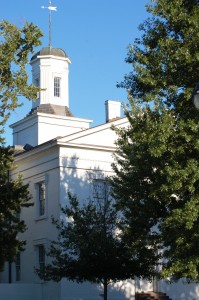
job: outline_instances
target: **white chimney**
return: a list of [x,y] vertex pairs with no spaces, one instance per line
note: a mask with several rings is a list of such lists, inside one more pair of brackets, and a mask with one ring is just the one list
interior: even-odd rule
[[108,122],[114,119],[122,117],[121,116],[121,102],[112,100],[107,100],[105,101],[106,117],[106,122]]

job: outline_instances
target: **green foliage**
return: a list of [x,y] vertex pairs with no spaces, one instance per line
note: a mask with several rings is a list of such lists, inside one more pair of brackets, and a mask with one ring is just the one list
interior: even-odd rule
[[102,283],[104,286],[104,299],[107,299],[107,287],[109,283],[129,278],[139,274],[140,270],[137,264],[137,257],[131,260],[129,258],[129,249],[123,243],[120,238],[120,233],[118,229],[118,216],[111,199],[110,200],[107,193],[103,199],[97,199],[89,200],[81,206],[76,197],[69,194],[69,206],[62,210],[63,216],[62,220],[52,220],[58,230],[58,241],[53,241],[47,254],[52,258],[52,262],[46,266],[44,271],[37,270],[38,275],[45,280],[50,280],[59,281],[63,278],[78,282],[82,282],[87,281],[95,283]]
[[130,110],[126,109],[126,114],[130,124],[129,128],[116,130],[118,134],[117,149],[113,166],[115,173],[112,180],[114,195],[117,199],[117,205],[124,215],[124,221],[123,230],[125,239],[134,251],[137,241],[143,245],[140,249],[151,251],[160,249],[153,258],[154,265],[158,264],[161,254],[164,259],[162,276],[170,277],[175,280],[184,277],[189,281],[197,281],[199,277],[199,257],[196,249],[199,244],[198,226],[199,214],[198,206],[199,192],[199,141],[198,137],[199,123],[199,114],[194,107],[192,100],[193,91],[198,81],[199,57],[199,24],[198,20],[199,4],[197,0],[157,0],[148,5],[147,10],[153,15],[140,26],[143,33],[142,37],[129,47],[127,62],[132,64],[133,72],[125,76],[124,81],[119,86],[128,89],[130,104]]
[[22,207],[28,207],[33,204],[29,203],[30,197],[28,190],[27,185],[23,185],[21,177],[18,177],[16,181],[11,180],[9,172],[13,167],[13,152],[10,148],[6,148],[0,147],[0,161],[1,165],[0,172],[0,254],[0,270],[2,270],[5,262],[8,261],[13,262],[16,258],[17,253],[23,250],[25,245],[25,241],[19,239],[17,234],[22,233],[26,230],[26,226],[23,220],[20,220],[20,213]]
[[[32,100],[36,99],[38,88],[28,83],[28,77],[26,71],[26,66],[28,63],[28,56],[33,52],[33,48],[41,44],[39,40],[42,34],[38,27],[30,23],[26,23],[21,29],[10,23],[4,20],[0,21],[0,135],[3,134],[5,124],[9,117],[11,111],[22,105],[19,100],[20,95]],[[22,233],[26,230],[26,226],[23,220],[20,220],[19,215],[22,207],[27,207],[31,205],[29,202],[30,198],[27,185],[23,185],[20,175],[16,180],[11,180],[9,173],[13,166],[13,151],[9,148],[0,147],[0,161],[1,165],[0,174],[0,254],[0,270],[2,270],[5,262],[9,261],[11,262],[15,260],[17,253],[23,250],[26,243],[18,238],[18,233]],[[0,136],[0,144],[4,144],[4,139]]]
[[174,0],[170,1],[166,0],[158,0],[149,5],[147,9],[153,16],[140,25],[140,30],[144,32],[141,38],[135,40],[134,44],[129,47],[129,52],[126,61],[131,64],[133,68],[133,72],[126,76],[124,81],[121,86],[128,89],[134,101],[140,103],[153,101],[158,103],[163,102],[166,106],[171,107],[175,106],[175,111],[189,111],[192,109],[190,103],[190,97],[194,87],[198,81],[199,57],[199,46],[198,42],[199,34],[199,24],[198,20],[199,8],[197,0]]
[[194,281],[198,282],[199,278],[198,272],[199,260],[198,250],[199,242],[199,224],[198,220],[199,212],[199,199],[198,195],[194,196],[187,202],[184,205],[181,209],[178,208],[172,211],[172,213],[165,221],[163,225],[162,231],[166,249],[164,254],[166,259],[169,258],[163,270],[163,276],[166,277],[173,275],[173,280],[184,277],[187,278],[188,282]]
[[39,39],[42,35],[41,31],[34,24],[26,22],[24,26],[21,29],[10,23],[4,20],[0,21],[0,125],[3,126],[10,115],[10,111],[12,111],[16,108],[21,105],[18,99],[20,95],[32,100],[36,100],[38,89],[37,87],[31,84],[28,84],[28,76],[26,72],[26,66],[28,63],[29,54],[33,53],[34,47],[40,45],[41,43]]

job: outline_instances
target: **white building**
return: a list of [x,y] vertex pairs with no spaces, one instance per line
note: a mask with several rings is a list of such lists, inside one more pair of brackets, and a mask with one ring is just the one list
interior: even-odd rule
[[[29,184],[30,192],[35,205],[23,210],[21,216],[29,228],[22,236],[27,241],[26,250],[22,252],[17,263],[10,267],[6,264],[4,272],[0,274],[0,300],[6,299],[25,300],[93,300],[102,299],[100,295],[103,291],[102,287],[90,283],[78,284],[63,280],[59,283],[41,281],[35,273],[34,268],[42,265],[45,259],[44,248],[48,246],[51,240],[56,240],[56,230],[51,221],[52,214],[57,220],[61,214],[60,207],[67,205],[67,194],[68,190],[76,194],[79,199],[85,199],[89,197],[93,180],[103,178],[112,174],[111,164],[113,160],[112,154],[115,149],[114,142],[117,138],[115,132],[110,128],[113,124],[117,127],[128,126],[127,118],[120,118],[121,103],[116,101],[107,100],[105,104],[106,112],[105,122],[98,126],[90,128],[91,120],[77,118],[72,115],[69,108],[68,83],[68,72],[70,60],[63,50],[49,47],[42,49],[31,58],[33,83],[42,88],[37,101],[33,103],[31,112],[26,117],[12,125],[13,133],[13,143],[16,149],[24,149],[16,153],[15,160],[17,167],[12,173],[14,179],[19,173],[23,174],[24,182]],[[156,284],[156,289],[167,292],[173,300],[189,300],[198,299],[199,293],[196,287],[169,286],[163,282]],[[132,280],[109,286],[109,300],[134,299],[135,291],[135,284]],[[154,288],[151,283],[138,282],[139,290],[150,290]],[[8,286],[8,279],[13,283]]]

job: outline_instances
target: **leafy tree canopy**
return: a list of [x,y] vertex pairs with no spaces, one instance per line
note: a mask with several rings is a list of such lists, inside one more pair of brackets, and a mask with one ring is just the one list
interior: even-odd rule
[[176,112],[188,111],[191,109],[190,98],[192,92],[198,81],[199,57],[199,46],[198,42],[199,28],[198,16],[199,10],[198,0],[158,0],[149,2],[147,7],[147,11],[152,14],[152,17],[147,19],[139,28],[143,33],[142,37],[135,40],[134,44],[130,45],[128,55],[126,59],[127,63],[132,64],[133,70],[130,74],[126,75],[124,82],[119,85],[129,90],[130,94],[136,103],[150,103],[151,101],[158,103],[162,102],[168,107],[175,107]]
[[[199,257],[196,250],[199,244],[198,225],[199,208],[198,204],[199,194],[199,142],[198,138],[199,122],[199,114],[192,103],[193,91],[198,81],[199,59],[199,24],[198,20],[199,2],[195,0],[159,0],[150,2],[146,9],[152,16],[141,25],[142,36],[130,45],[128,56],[126,61],[132,65],[133,71],[125,76],[124,80],[119,86],[128,89],[130,108],[125,111],[130,124],[129,128],[117,130],[118,136],[117,149],[113,166],[115,173],[112,180],[112,184],[118,207],[122,210],[125,220],[123,229],[126,241],[133,247],[137,239],[143,245],[140,249],[158,249],[164,259],[162,276],[170,276],[172,280],[185,277],[190,281],[197,281],[199,277]],[[160,258],[158,254],[154,263],[158,264]]]
[[21,105],[19,101],[19,96],[23,96],[31,100],[36,100],[38,88],[33,85],[28,83],[28,76],[26,70],[26,65],[28,64],[29,54],[33,53],[34,47],[41,45],[41,41],[39,40],[42,34],[38,27],[31,23],[26,22],[21,29],[5,20],[0,21],[0,116],[1,134],[3,129],[2,127],[5,123],[10,114],[10,111],[12,111],[16,108]]

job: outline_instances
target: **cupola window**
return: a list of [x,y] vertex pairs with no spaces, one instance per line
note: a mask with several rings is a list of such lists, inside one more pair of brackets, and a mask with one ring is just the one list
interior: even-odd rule
[[56,97],[60,97],[61,95],[61,78],[59,77],[54,77],[54,96]]

